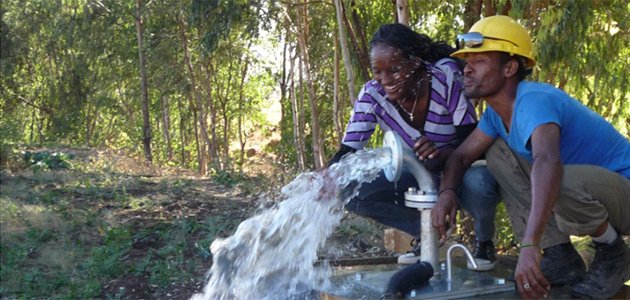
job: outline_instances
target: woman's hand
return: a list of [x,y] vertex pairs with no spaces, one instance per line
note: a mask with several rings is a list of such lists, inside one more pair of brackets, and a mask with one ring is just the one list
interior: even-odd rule
[[436,159],[440,157],[440,151],[433,142],[426,137],[427,136],[423,136],[415,142],[413,149],[419,160],[423,161],[429,159]]
[[538,299],[547,297],[550,289],[550,285],[544,276],[540,268],[540,266],[542,255],[539,247],[535,246],[521,248],[515,272],[515,278],[517,289],[522,297],[528,299]]

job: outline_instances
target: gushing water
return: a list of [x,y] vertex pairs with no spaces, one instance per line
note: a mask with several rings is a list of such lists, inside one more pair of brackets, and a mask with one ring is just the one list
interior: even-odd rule
[[362,150],[345,156],[337,163],[325,170],[300,174],[293,181],[282,188],[283,200],[274,207],[244,221],[239,225],[234,235],[225,239],[217,239],[212,244],[213,264],[209,273],[209,281],[205,287],[203,293],[194,295],[192,299],[307,299],[315,295],[313,291],[324,291],[329,285],[330,267],[326,264],[315,266],[318,248],[324,245],[326,240],[340,222],[343,215],[343,205],[356,194],[362,183],[373,181],[381,170],[391,163],[391,152],[387,147],[378,149]]

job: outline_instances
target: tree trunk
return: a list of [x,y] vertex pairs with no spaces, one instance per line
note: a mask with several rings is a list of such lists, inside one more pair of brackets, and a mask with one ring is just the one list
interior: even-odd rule
[[472,25],[480,19],[482,4],[483,0],[467,0],[465,4],[464,18],[464,32],[468,32]]
[[210,146],[208,150],[209,152],[210,164],[215,170],[219,164],[219,160],[217,146],[216,123],[217,125],[216,119],[217,113],[215,108],[214,99],[212,92],[212,79],[214,74],[211,62],[209,59],[207,63],[203,64],[205,71],[207,75],[207,88],[208,108],[208,112],[210,115],[210,134],[211,142]]
[[[280,98],[281,110],[280,128],[284,128],[282,124],[286,124],[285,123],[286,114],[285,116],[287,97],[287,85],[288,81],[287,72],[287,50],[289,42],[289,36],[288,31],[285,35],[283,43],[282,62],[282,68],[280,82]],[[281,170],[281,174],[285,173],[286,157],[286,151],[278,151]],[[285,16],[284,23],[285,28],[289,28],[287,27],[288,21]],[[284,135],[282,135],[281,139],[282,143],[284,147]]]
[[181,97],[178,97],[177,100],[178,107],[180,120],[179,121],[179,128],[180,138],[181,146],[180,144],[181,154],[181,164],[185,166],[187,162],[186,151],[185,152],[187,142],[186,137],[186,132],[185,128],[186,120],[183,106]]
[[483,16],[486,17],[496,15],[496,5],[493,0],[483,0]]
[[[356,34],[355,33],[355,29],[350,23],[350,22],[345,14],[345,6],[343,5],[343,1],[341,1],[342,10],[343,14],[341,15],[343,20],[344,26],[345,26],[351,40],[356,53],[358,53],[359,61],[361,67],[359,69],[363,77],[366,81],[369,77],[368,71],[367,71],[370,67],[369,59],[366,54],[366,56],[362,55],[362,51]],[[357,25],[360,26],[362,25]]]
[[398,23],[408,26],[409,26],[409,9],[408,0],[396,0],[397,16]]
[[29,139],[29,143],[31,143],[32,144],[34,140],[34,135],[36,119],[36,111],[34,108],[31,114],[31,121]]
[[[304,144],[304,132],[303,123],[301,119],[301,106],[298,102],[295,85],[295,76],[294,72],[295,66],[295,60],[299,59],[299,55],[295,55],[290,58],[290,64],[289,77],[291,81],[290,84],[290,96],[292,105],[293,129],[294,144],[296,148],[297,156],[297,162],[298,168],[301,172],[306,169],[305,155]],[[300,71],[302,67],[299,67],[298,71]],[[301,76],[300,78],[300,84],[301,82]]]
[[301,54],[304,65],[308,91],[308,96],[311,107],[311,123],[312,145],[314,164],[315,169],[318,169],[324,166],[323,147],[323,143],[320,130],[317,105],[315,97],[315,92],[313,82],[311,76],[310,63],[307,44],[309,34],[308,29],[308,8],[306,0],[305,0],[304,5],[301,9],[301,13],[297,14],[298,23],[301,29],[298,33],[298,47]]
[[[223,137],[222,141],[223,151],[224,156],[222,166],[222,170],[231,170],[231,160],[229,150],[229,135],[231,130],[231,126],[228,109],[229,97],[231,93],[232,80],[236,78],[231,75],[225,85],[224,94],[220,102],[221,108],[221,113],[223,121]],[[234,74],[238,68],[241,62],[230,61],[228,68],[228,74]]]
[[333,76],[334,74],[333,87],[333,122],[335,131],[335,135],[337,138],[338,143],[341,143],[342,137],[342,131],[340,122],[339,118],[340,114],[340,105],[339,101],[340,85],[339,73],[340,69],[339,62],[339,49],[338,36],[336,33],[333,40],[334,47]]
[[358,12],[357,14],[356,1],[353,0],[350,2],[351,6],[350,12],[352,17],[352,22],[355,33],[356,31],[355,37],[357,41],[357,50],[361,67],[362,73],[364,77],[363,79],[366,81],[370,79],[371,64],[370,63],[369,52],[365,35],[362,28],[366,27],[360,20]]
[[171,128],[170,120],[170,116],[168,100],[165,96],[161,96],[162,116],[162,121],[163,125],[162,127],[163,135],[166,145],[166,155],[168,160],[171,161],[173,158],[173,151],[171,138],[170,133],[170,126]]
[[355,87],[355,77],[353,69],[352,63],[348,46],[346,32],[344,24],[344,15],[343,6],[341,2],[343,0],[334,0],[336,11],[337,20],[339,35],[339,39],[341,47],[342,55],[344,61],[344,65],[346,70],[349,98],[350,102],[354,104],[356,97],[354,93]]
[[92,123],[91,116],[92,115],[90,107],[91,107],[89,101],[87,101],[85,105],[85,120],[84,118],[85,126],[85,138],[84,136],[85,142],[85,146],[88,147],[90,146],[90,141],[92,134],[93,127],[92,129],[91,126]]
[[137,38],[139,61],[140,83],[142,102],[143,126],[143,142],[145,158],[149,163],[152,163],[151,142],[152,136],[150,124],[148,91],[146,69],[146,61],[144,53],[144,42],[143,44],[144,33],[142,13],[142,0],[136,0],[136,12],[135,21]]
[[[243,118],[245,110],[244,107],[244,90],[243,92],[245,79],[248,71],[249,61],[246,57],[244,60],[244,66],[241,75],[241,79],[239,91],[239,104],[238,129],[238,133],[240,148],[240,158],[239,163],[241,173],[244,160],[244,156],[246,141],[246,137],[242,129]],[[249,45],[247,48],[249,49]]]
[[398,23],[398,19],[397,4],[397,0],[390,0],[392,4],[392,15],[395,23]]
[[185,31],[186,27],[180,15],[178,15],[178,21],[180,36],[182,43],[184,64],[186,67],[189,74],[191,88],[191,92],[194,96],[196,109],[196,117],[200,131],[197,132],[201,135],[202,140],[199,144],[198,150],[199,174],[203,175],[207,174],[207,163],[206,159],[207,157],[206,153],[211,144],[207,132],[207,126],[205,118],[204,107],[196,84],[196,80],[193,67],[190,58],[188,48],[188,43]]

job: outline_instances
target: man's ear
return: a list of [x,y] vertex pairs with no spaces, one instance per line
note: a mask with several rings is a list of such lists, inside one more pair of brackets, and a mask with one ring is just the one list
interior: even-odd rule
[[514,58],[513,58],[503,64],[503,72],[505,77],[508,78],[515,76],[518,72],[519,65],[516,59]]

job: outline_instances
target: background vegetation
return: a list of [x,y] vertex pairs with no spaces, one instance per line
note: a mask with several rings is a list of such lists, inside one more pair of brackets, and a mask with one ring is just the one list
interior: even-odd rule
[[[286,167],[301,170],[319,167],[336,148],[357,91],[370,76],[366,44],[379,25],[397,21],[393,1],[335,1],[189,0],[120,1],[86,0],[25,1],[4,0],[1,9],[1,42],[0,139],[5,152],[18,143],[32,144],[59,143],[82,146],[123,148],[140,153],[156,165],[177,165],[197,170],[201,174],[238,170],[252,135],[278,133],[278,141],[262,150],[276,154]],[[409,1],[410,26],[435,38],[449,42],[484,15],[509,14],[523,23],[532,32],[538,63],[532,78],[560,86],[604,116],[627,136],[629,132],[628,75],[629,63],[629,4],[622,0],[527,1],[487,0]],[[270,121],[266,116],[273,105],[279,105],[277,121]]]
[[[172,214],[170,219],[152,215],[145,227],[135,227],[138,223],[116,223],[129,218],[112,218],[111,211],[119,208],[128,214],[145,210],[163,211],[165,198],[182,203],[182,193],[197,186],[198,181],[180,178],[153,178],[159,170],[186,170],[214,179],[200,185],[251,181],[259,190],[290,179],[298,172],[321,167],[336,150],[357,93],[363,83],[370,78],[367,43],[379,24],[397,22],[395,1],[307,0],[146,0],[124,1],[96,0],[3,0],[0,10],[0,165],[3,169],[1,201],[2,241],[2,281],[0,296],[37,297],[56,295],[67,298],[128,297],[132,292],[107,289],[112,280],[132,281],[126,275],[142,276],[156,289],[202,276],[183,258],[193,256],[203,265],[206,246],[216,234],[229,232],[245,213],[231,218],[189,218]],[[409,26],[440,40],[450,41],[484,15],[505,14],[513,16],[531,31],[538,63],[531,78],[563,88],[611,122],[626,138],[630,136],[629,78],[630,62],[630,3],[623,0],[449,0],[409,0]],[[106,150],[123,149],[132,156],[142,157],[142,178],[123,168],[114,168],[101,159],[77,160],[66,153],[22,154],[26,146],[60,146]],[[251,157],[264,157],[279,170],[266,175],[267,185],[245,175],[265,166],[253,163]],[[508,226],[499,226],[499,243],[508,250],[512,239]],[[57,254],[55,263],[33,268],[42,252]],[[127,262],[134,249],[147,252],[139,264]],[[507,222],[503,212],[497,222]],[[17,176],[16,169],[29,172]]]

